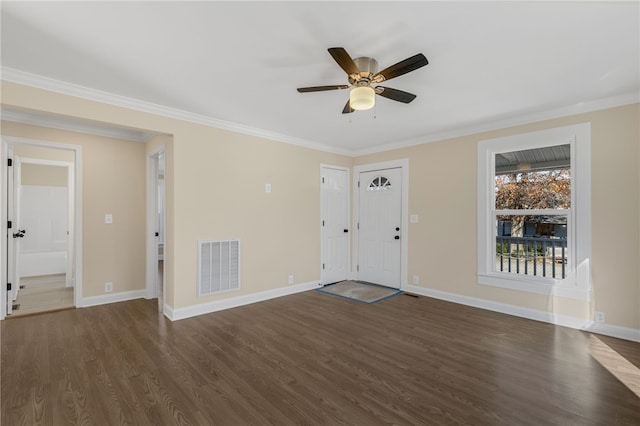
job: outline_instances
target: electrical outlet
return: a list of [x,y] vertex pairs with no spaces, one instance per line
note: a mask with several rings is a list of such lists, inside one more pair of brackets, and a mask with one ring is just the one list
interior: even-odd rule
[[288,280],[288,284],[290,285],[294,283],[294,277],[293,275],[289,275]]
[[419,277],[418,275],[414,275],[413,278],[413,285],[419,285]]
[[105,293],[109,293],[112,292],[113,288],[113,283],[111,282],[106,282],[105,285]]
[[604,312],[598,311],[596,311],[595,314],[595,322],[598,323],[604,323],[605,321],[605,316]]

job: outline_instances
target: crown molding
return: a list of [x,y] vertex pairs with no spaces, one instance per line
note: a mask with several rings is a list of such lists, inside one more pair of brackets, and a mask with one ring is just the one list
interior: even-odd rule
[[373,147],[353,150],[339,148],[307,140],[244,125],[169,107],[122,96],[5,67],[0,67],[1,80],[54,92],[147,113],[262,138],[321,151],[353,157],[361,156],[389,151],[397,149],[485,132],[552,119],[626,105],[640,102],[640,94],[633,92],[611,97],[582,102],[557,108],[488,121],[481,124],[447,130],[401,141],[394,141]]
[[1,80],[23,85],[98,102],[170,118],[248,135],[327,152],[350,156],[350,151],[278,133],[255,128],[237,123],[226,121],[203,115],[118,95],[30,73],[7,67],[1,67]]
[[430,134],[420,137],[352,151],[351,156],[356,157],[383,152],[439,141],[507,128],[522,125],[579,114],[636,103],[640,103],[640,93],[632,92],[625,94],[577,103],[572,105],[505,118],[488,121],[482,124],[464,127]]
[[2,107],[0,111],[0,116],[2,120],[69,131],[100,136],[105,137],[143,143],[147,142],[153,137],[154,133],[145,131],[126,128],[113,125],[99,123],[86,120],[60,116],[43,114],[33,112]]

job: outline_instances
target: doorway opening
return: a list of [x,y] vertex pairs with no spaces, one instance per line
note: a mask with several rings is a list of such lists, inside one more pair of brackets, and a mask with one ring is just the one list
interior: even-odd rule
[[79,305],[81,298],[79,248],[81,239],[79,223],[81,216],[81,206],[78,200],[80,183],[80,147],[15,138],[2,137],[2,186],[5,190],[2,199],[2,223],[6,231],[2,233],[2,250],[2,295],[0,305],[0,319],[72,308]]
[[147,269],[146,273],[147,281],[146,285],[147,299],[158,298],[158,311],[164,314],[165,296],[165,269],[164,264],[165,242],[165,224],[166,194],[165,177],[166,167],[165,148],[163,146],[147,156]]

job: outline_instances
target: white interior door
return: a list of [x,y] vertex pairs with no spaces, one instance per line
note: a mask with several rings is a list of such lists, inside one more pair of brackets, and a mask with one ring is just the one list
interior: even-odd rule
[[6,305],[5,314],[12,314],[13,301],[17,298],[20,283],[18,272],[18,253],[20,240],[24,236],[24,232],[21,228],[19,210],[19,192],[17,189],[20,184],[20,161],[18,157],[13,157],[12,149],[9,147],[9,167],[7,169],[7,217],[10,224],[7,229],[7,284],[6,297],[3,301]]
[[397,168],[381,170],[361,172],[359,176],[359,193],[358,276],[360,280],[384,285],[389,287],[400,288],[401,280],[401,236],[402,225],[401,221],[402,209],[402,168]]
[[349,205],[348,170],[328,167],[322,167],[321,187],[322,245],[322,284],[328,284],[348,279],[349,265]]
[[160,152],[156,157],[157,164],[156,169],[157,183],[157,197],[156,201],[157,221],[156,226],[158,238],[157,237],[156,282],[156,290],[158,301],[158,306],[159,312],[164,312],[164,252],[165,242],[164,238],[165,230],[165,196],[166,198],[165,174],[166,164],[164,152]]
[[20,286],[20,269],[21,265],[20,252],[24,243],[23,240],[26,234],[21,213],[21,182],[22,178],[21,165],[23,161],[18,157],[14,155],[11,169],[9,173],[12,174],[10,199],[9,204],[11,207],[11,217],[13,218],[12,229],[12,247],[9,252],[12,259],[10,263],[12,269],[11,278],[12,288],[11,290],[13,302],[17,299]]

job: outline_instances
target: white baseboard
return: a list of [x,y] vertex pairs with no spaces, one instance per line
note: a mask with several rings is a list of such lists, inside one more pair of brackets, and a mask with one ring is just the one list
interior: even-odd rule
[[87,307],[119,302],[137,299],[146,297],[146,290],[137,290],[133,291],[121,292],[115,293],[111,293],[103,295],[82,298],[80,307]]
[[246,295],[239,296],[182,308],[174,309],[165,305],[164,312],[165,316],[173,321],[183,319],[241,306],[306,291],[318,288],[320,281],[313,281],[296,285],[288,286]]
[[173,308],[166,304],[165,304],[163,308],[163,312],[164,316],[171,320],[174,316],[174,313]]
[[[596,323],[592,321],[574,317],[507,304],[411,285],[406,285],[402,290],[407,292],[465,305],[567,327],[637,342],[640,342],[640,329],[636,329],[606,324]],[[173,321],[241,306],[310,290],[317,289],[320,284],[319,280],[292,286],[288,286],[252,294],[239,296],[221,300],[188,307],[175,309],[165,304],[164,309],[164,315]],[[81,307],[88,307],[142,298],[146,298],[146,290],[130,291],[83,298]]]
[[586,331],[632,341],[640,342],[640,329],[636,329],[605,324],[594,323],[589,327],[583,329]]
[[640,342],[640,329],[635,329],[604,324],[597,324],[592,321],[566,315],[557,314],[552,312],[543,311],[506,304],[473,297],[465,296],[417,286],[409,285],[403,287],[403,290],[407,292],[465,305],[525,318],[567,327],[624,339],[633,341]]

